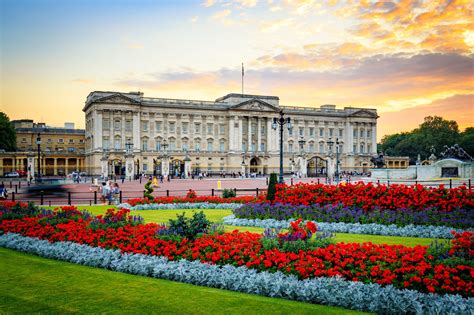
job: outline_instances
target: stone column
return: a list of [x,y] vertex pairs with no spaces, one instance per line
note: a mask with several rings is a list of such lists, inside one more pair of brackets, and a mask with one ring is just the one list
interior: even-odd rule
[[66,158],[65,159],[65,174],[66,176],[69,172],[69,167],[68,162],[69,162],[68,160],[70,159]]
[[238,139],[238,147],[239,145],[238,151],[242,151],[243,135],[243,118],[241,115],[238,119],[239,126]]
[[189,178],[188,176],[188,172],[190,175],[191,171],[191,160],[187,155],[184,159],[184,178]]
[[[34,164],[35,158],[35,154],[33,153],[29,153],[27,156],[27,164],[28,162],[27,171],[27,177],[28,181],[31,181],[35,179],[35,162]],[[2,165],[0,163],[0,169],[3,169]]]
[[235,150],[234,141],[235,143],[234,134],[235,130],[234,125],[234,116],[231,116],[228,121],[229,126],[228,131],[229,129],[229,138],[228,136],[229,142],[229,150],[231,153]]
[[[138,112],[133,112],[132,128],[133,132],[133,149],[139,151],[140,149],[140,131],[139,127],[140,123],[140,113]],[[162,128],[165,128],[165,124],[163,120],[163,124]]]
[[93,146],[93,150],[99,149],[102,148],[102,111],[94,111],[94,116],[93,114],[94,120],[93,133],[94,137]]
[[135,167],[134,157],[133,153],[126,153],[125,156],[126,162],[125,160],[126,166],[126,172],[125,176],[131,181],[133,179],[135,172],[134,166]]
[[252,141],[251,132],[251,123],[252,121],[251,116],[248,116],[248,124],[247,145],[247,151],[250,152],[251,152],[251,145]]
[[377,154],[377,132],[376,123],[373,123],[372,126],[372,154]]
[[104,180],[108,177],[108,156],[105,155],[100,159],[101,163],[101,174]]
[[169,174],[170,169],[169,166],[169,156],[167,155],[163,157],[162,162],[162,175],[164,176],[168,176]]
[[348,121],[346,121],[345,126],[345,142],[344,146],[345,146],[344,150],[347,154],[351,154],[349,153],[353,152],[353,131],[351,123]]
[[266,137],[267,135],[266,142],[266,151],[268,152],[273,151],[273,145],[272,136],[273,132],[272,125],[272,119],[270,118],[265,119],[267,120]]
[[259,152],[261,147],[261,120],[258,116],[257,119],[257,147],[256,151]]
[[54,158],[53,171],[53,175],[58,175],[57,168],[57,158]]

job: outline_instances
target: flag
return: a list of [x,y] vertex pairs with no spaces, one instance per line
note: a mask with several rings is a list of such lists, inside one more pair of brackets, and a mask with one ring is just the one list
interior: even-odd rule
[[242,76],[244,76],[244,65],[242,62]]

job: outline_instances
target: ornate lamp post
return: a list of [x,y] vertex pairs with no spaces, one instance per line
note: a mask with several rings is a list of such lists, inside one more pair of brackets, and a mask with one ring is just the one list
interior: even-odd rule
[[245,156],[245,153],[242,153],[242,159],[241,166],[242,178],[245,178],[246,172]]
[[338,184],[340,180],[339,171],[339,141],[337,137],[336,140],[336,171],[335,169],[336,183]]
[[275,131],[279,125],[280,135],[280,166],[279,183],[284,183],[283,174],[283,126],[286,124],[289,131],[291,128],[291,121],[290,117],[284,118],[284,114],[282,110],[279,113],[279,118],[274,117],[272,127]]
[[299,160],[299,174],[297,174],[305,178],[307,175],[307,163],[304,148],[304,146],[306,142],[302,136],[299,141],[298,141],[300,149]]
[[41,182],[42,181],[41,176],[40,164],[41,165],[40,155],[41,137],[39,132],[36,139],[36,140],[38,155],[38,161],[37,172],[38,172],[36,180],[37,182]]
[[124,175],[131,181],[134,174],[134,162],[133,157],[134,159],[133,150],[133,143],[129,142],[126,142],[125,145],[126,150],[125,157],[126,162],[124,163],[126,164],[125,173]]
[[164,142],[162,146],[163,148],[163,152],[161,156],[160,157],[162,160],[162,175],[165,176],[169,176],[169,158],[167,150],[168,146],[167,142],[166,140],[162,141]]

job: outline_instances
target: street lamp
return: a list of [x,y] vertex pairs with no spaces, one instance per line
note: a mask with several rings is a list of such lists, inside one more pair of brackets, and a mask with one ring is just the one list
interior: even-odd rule
[[37,148],[38,152],[38,162],[37,173],[38,171],[37,178],[37,182],[41,182],[40,163],[41,165],[40,154],[41,137],[39,132],[36,139]]
[[126,142],[125,146],[126,148],[126,153],[130,153],[132,151],[133,143],[129,142]]
[[304,152],[304,146],[306,142],[304,139],[304,138],[301,137],[299,141],[298,141],[300,148],[300,154],[303,154]]
[[291,123],[290,117],[286,117],[288,118],[286,119],[283,117],[284,115],[283,111],[279,111],[279,118],[274,117],[272,127],[275,131],[276,130],[278,125],[280,126],[279,131],[280,129],[280,166],[279,183],[284,183],[283,174],[283,127],[286,123],[289,131],[292,128]]
[[339,150],[339,140],[340,139],[336,138],[336,172],[335,170],[336,181],[337,185],[339,182]]

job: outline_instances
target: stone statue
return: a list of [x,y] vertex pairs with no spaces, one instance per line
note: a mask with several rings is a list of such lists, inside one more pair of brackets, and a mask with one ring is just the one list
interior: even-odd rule
[[473,159],[464,149],[457,144],[453,145],[453,146],[449,147],[446,145],[443,146],[443,152],[440,153],[441,157],[445,159],[449,158],[453,158],[465,161],[472,161]]
[[376,168],[383,168],[385,166],[384,157],[382,152],[380,152],[378,157],[372,157],[370,161],[373,163]]

